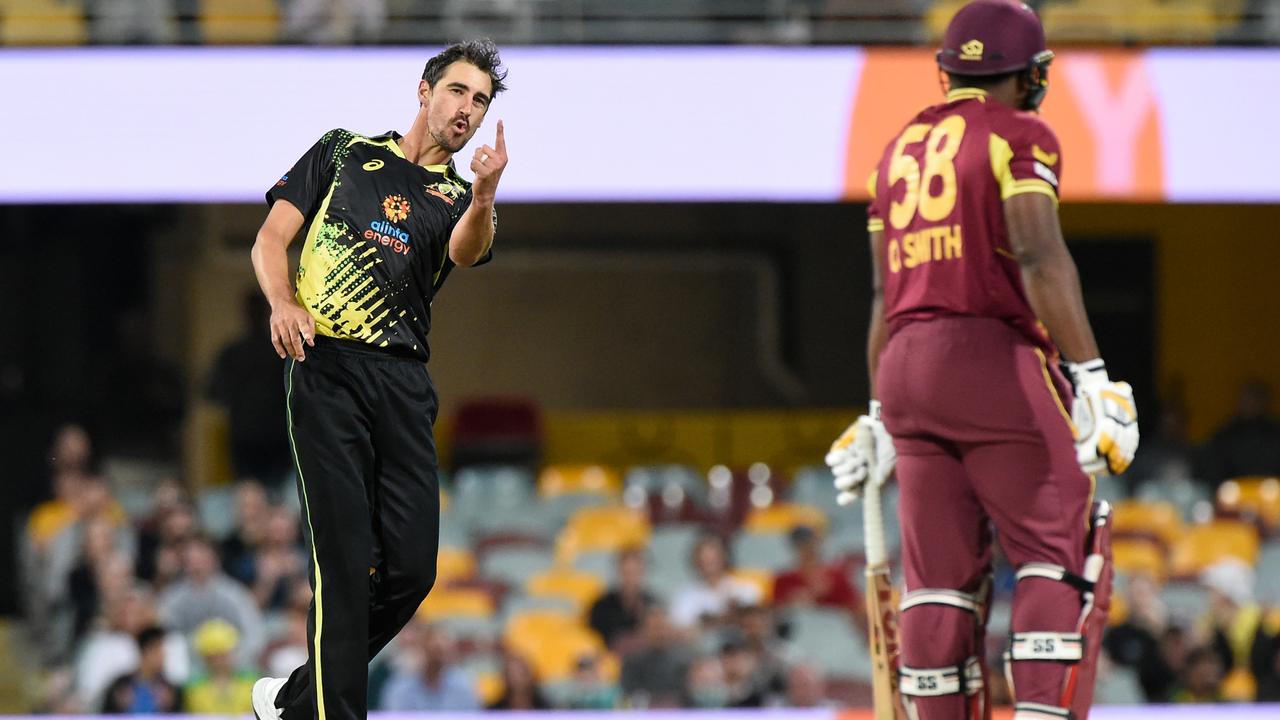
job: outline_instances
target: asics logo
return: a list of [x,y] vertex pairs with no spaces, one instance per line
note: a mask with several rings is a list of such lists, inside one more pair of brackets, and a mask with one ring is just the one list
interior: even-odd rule
[[364,163],[362,166],[363,169],[370,172],[378,170],[384,167],[384,161],[380,159],[375,159]]

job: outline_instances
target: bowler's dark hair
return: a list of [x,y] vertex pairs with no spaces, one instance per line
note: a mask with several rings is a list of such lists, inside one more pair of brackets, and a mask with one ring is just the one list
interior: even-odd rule
[[489,75],[492,85],[491,100],[507,87],[504,82],[508,71],[502,66],[498,49],[490,38],[480,38],[472,40],[453,44],[429,60],[425,67],[422,77],[433,89],[450,65],[458,61],[465,61],[475,66]]

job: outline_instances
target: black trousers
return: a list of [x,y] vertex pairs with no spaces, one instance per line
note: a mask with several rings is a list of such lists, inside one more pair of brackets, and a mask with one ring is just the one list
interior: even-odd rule
[[289,434],[296,466],[303,525],[310,552],[310,579],[314,596],[309,613],[309,662],[295,670],[276,698],[286,720],[353,720],[367,717],[367,664],[405,626],[429,591],[435,579],[439,532],[439,484],[433,425],[438,411],[437,398],[425,365],[420,361],[393,356],[357,343],[319,337],[302,362],[287,360],[285,370]]

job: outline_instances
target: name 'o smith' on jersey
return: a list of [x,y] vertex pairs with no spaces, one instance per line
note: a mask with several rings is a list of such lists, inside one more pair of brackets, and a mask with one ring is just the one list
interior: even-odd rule
[[1031,310],[1010,245],[1003,210],[1003,201],[1019,193],[1042,193],[1057,200],[1062,157],[1056,136],[1037,115],[1013,109],[988,97],[982,89],[951,90],[944,103],[929,107],[914,117],[888,146],[870,180],[869,231],[882,231],[885,315],[890,335],[910,322],[948,316],[973,316],[1003,319],[1032,341],[1052,353],[1055,349]]

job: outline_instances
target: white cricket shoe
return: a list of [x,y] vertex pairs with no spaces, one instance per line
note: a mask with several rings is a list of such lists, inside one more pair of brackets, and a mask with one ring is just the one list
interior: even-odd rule
[[281,689],[287,682],[286,678],[263,677],[256,681],[252,688],[251,694],[253,711],[257,720],[281,720],[282,710],[276,706],[276,699]]

